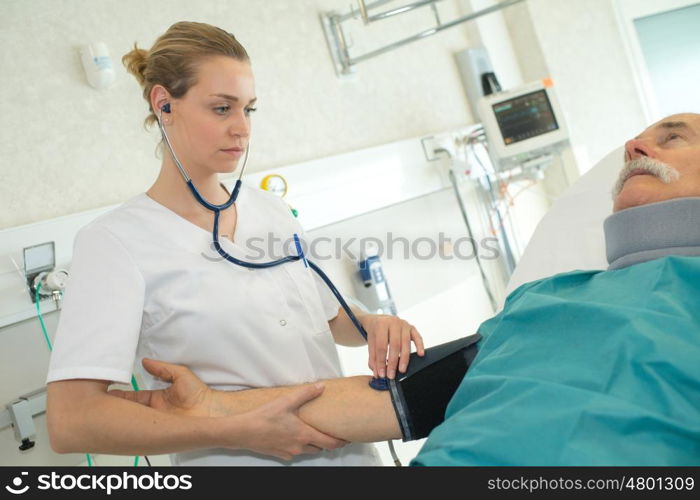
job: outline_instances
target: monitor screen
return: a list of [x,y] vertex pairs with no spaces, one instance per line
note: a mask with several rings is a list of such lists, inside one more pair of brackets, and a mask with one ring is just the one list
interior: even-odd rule
[[493,110],[503,138],[505,145],[512,144],[559,129],[558,124],[548,97],[545,89],[543,89],[494,104]]

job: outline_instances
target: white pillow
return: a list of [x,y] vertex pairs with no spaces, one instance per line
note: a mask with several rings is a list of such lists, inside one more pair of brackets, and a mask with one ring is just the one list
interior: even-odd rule
[[507,295],[523,283],[565,272],[580,269],[604,269],[608,266],[606,258],[603,224],[604,219],[612,213],[612,202],[611,191],[624,164],[624,148],[620,147],[610,153],[565,191],[555,202],[536,228],[507,286]]

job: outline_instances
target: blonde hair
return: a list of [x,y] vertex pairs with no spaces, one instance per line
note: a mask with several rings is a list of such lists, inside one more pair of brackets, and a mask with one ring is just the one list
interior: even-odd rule
[[150,51],[138,48],[135,42],[133,49],[122,57],[122,61],[128,72],[134,75],[143,89],[143,96],[149,104],[149,113],[144,123],[147,127],[155,123],[157,119],[150,101],[151,90],[156,85],[161,85],[166,88],[173,98],[182,98],[196,82],[198,65],[207,57],[221,55],[231,57],[240,61],[251,62],[245,49],[232,34],[212,25],[194,22],[179,22],[174,24],[162,35],[157,39]]

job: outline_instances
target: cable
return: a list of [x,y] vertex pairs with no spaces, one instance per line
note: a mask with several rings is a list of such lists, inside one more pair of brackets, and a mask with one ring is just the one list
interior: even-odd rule
[[[461,213],[466,226],[469,238],[471,242],[472,248],[481,276],[484,287],[494,312],[497,310],[497,305],[480,258],[479,257],[479,253],[469,219],[464,206],[464,201],[460,193],[456,177],[453,169],[450,168],[449,175],[455,194],[457,198]],[[441,148],[435,150],[434,153],[442,152],[448,155],[451,161],[453,159],[452,154],[446,149]]]
[[[511,274],[515,267],[515,260],[507,236],[504,223],[503,218],[497,205],[497,201],[495,198],[493,185],[489,175],[484,165],[476,152],[473,141],[470,140],[469,143],[471,151],[477,162],[484,171],[487,182],[489,186],[489,192],[491,196],[493,209],[498,220],[498,224],[502,237],[502,242],[505,252],[505,261],[508,269],[508,273]],[[486,148],[486,145],[482,143],[482,147]],[[494,175],[496,173],[495,168],[493,168]]]
[[471,242],[474,254],[481,276],[484,287],[494,312],[497,310],[497,304],[493,294],[479,255],[479,251],[476,245],[474,237],[461,194],[459,190],[456,178],[453,170],[451,168],[449,174],[458,202],[462,216],[467,228],[468,236]]
[[505,209],[504,219],[508,220],[510,227],[510,231],[514,237],[513,240],[518,256],[522,255],[522,250],[519,244],[520,233],[516,229],[516,222],[514,219],[514,213],[511,208],[515,207],[515,200],[521,195],[538,184],[536,180],[529,180],[525,186],[520,188],[514,195],[511,195],[508,189],[512,183],[509,182],[506,186],[506,193],[509,200]]
[[397,454],[396,453],[393,443],[393,441],[389,440],[388,439],[387,443],[394,463],[396,467],[402,467],[402,464]]
[[37,313],[43,333],[46,342],[48,347],[49,351],[52,352],[53,348],[51,341],[50,341],[40,308],[40,291],[42,286],[41,283],[38,283],[35,293],[35,304],[37,311]]
[[[131,380],[131,384],[134,391],[137,392],[140,390],[139,386],[135,377],[135,375],[132,375]],[[134,459],[134,467],[138,467],[139,463],[139,456],[135,456]],[[150,463],[149,457],[144,455],[144,458],[149,466],[151,466],[151,461]]]
[[562,149],[558,148],[555,150],[556,154],[559,161],[559,165],[563,174],[565,180],[566,186],[564,189],[566,189],[571,186],[570,180],[568,174],[566,170],[566,166],[564,160],[562,152]]
[[[135,377],[135,375],[132,375],[131,380],[131,384],[134,391],[137,392],[140,390],[139,386]],[[135,456],[134,459],[134,467],[138,467],[139,463],[139,456]],[[144,458],[149,466],[151,466],[151,461],[150,463],[149,457],[144,455]]]

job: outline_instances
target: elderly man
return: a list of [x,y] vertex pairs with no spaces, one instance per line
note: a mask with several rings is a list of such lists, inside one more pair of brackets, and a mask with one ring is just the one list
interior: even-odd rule
[[[450,400],[443,422],[433,429],[424,447],[412,463],[420,465],[700,465],[700,195],[700,114],[681,114],[657,122],[625,145],[625,166],[613,191],[615,213],[604,222],[609,266],[606,271],[576,271],[525,284],[509,296],[502,312],[480,326],[479,353]],[[431,402],[431,394],[443,388],[439,379],[426,378],[403,393],[377,392],[368,387],[366,376],[325,381],[325,393],[300,408],[300,418],[323,432],[343,439],[367,441],[401,437],[425,419],[422,409]],[[148,360],[146,369],[174,384],[165,391],[113,394],[161,409],[193,415],[224,416],[245,412],[293,395],[296,388],[275,388],[226,393],[211,391],[185,368]],[[455,370],[444,365],[445,355],[435,366],[445,374]],[[456,349],[462,353],[472,352],[468,342]],[[467,367],[472,360],[464,353],[462,366]]]

